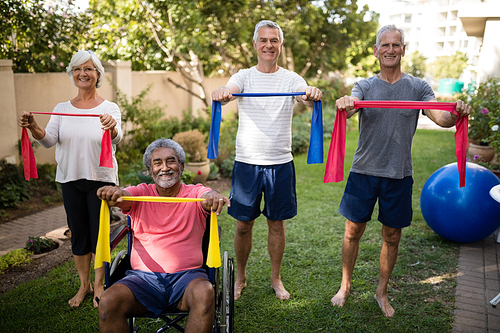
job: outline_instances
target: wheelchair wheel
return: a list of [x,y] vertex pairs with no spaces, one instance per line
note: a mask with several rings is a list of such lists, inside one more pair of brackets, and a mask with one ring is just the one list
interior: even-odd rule
[[221,326],[225,328],[224,332],[229,333],[234,332],[234,274],[233,259],[228,257],[228,253],[229,252],[225,251],[223,256],[222,277],[222,298],[221,321]]
[[110,268],[110,277],[114,273],[121,261],[121,260],[127,256],[127,250],[124,250],[120,251],[112,262]]

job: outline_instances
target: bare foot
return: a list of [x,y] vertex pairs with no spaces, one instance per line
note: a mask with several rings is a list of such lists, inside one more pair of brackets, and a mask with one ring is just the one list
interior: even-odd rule
[[290,298],[290,295],[286,290],[283,285],[281,280],[276,281],[271,283],[271,287],[274,289],[276,293],[276,297],[281,300],[286,300]]
[[89,286],[88,288],[80,287],[79,291],[77,293],[73,298],[68,301],[68,304],[72,307],[78,307],[83,301],[85,297],[89,294],[93,292],[93,291],[92,287]]
[[344,289],[340,288],[336,295],[331,299],[331,302],[333,306],[337,306],[341,308],[342,308],[345,303],[346,300],[349,295],[349,291],[348,291]]
[[378,304],[381,309],[386,317],[391,317],[395,314],[395,310],[393,308],[389,303],[388,298],[387,296],[382,296],[378,298],[377,299],[377,295],[374,296],[374,297]]
[[237,280],[234,285],[234,300],[236,300],[240,298],[242,290],[247,286],[247,283],[245,282],[242,283]]

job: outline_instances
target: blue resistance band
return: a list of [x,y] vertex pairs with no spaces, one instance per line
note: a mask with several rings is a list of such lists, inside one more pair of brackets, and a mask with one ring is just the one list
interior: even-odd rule
[[[307,161],[308,164],[319,164],[323,163],[323,131],[322,108],[322,101],[314,101],[311,124],[310,142],[309,145]],[[216,159],[218,156],[218,150],[220,130],[222,109],[220,101],[212,101],[212,112],[211,125],[208,148],[207,157],[209,159]],[[233,96],[250,97],[261,97],[284,96],[294,96],[305,95],[305,92],[294,92],[290,93],[238,93],[232,94]]]

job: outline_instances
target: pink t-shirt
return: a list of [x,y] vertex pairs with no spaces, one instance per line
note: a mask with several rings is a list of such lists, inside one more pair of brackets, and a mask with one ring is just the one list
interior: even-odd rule
[[[203,262],[203,256],[201,247],[203,235],[206,227],[206,219],[209,213],[202,208],[200,202],[172,203],[135,202],[129,212],[123,212],[131,216],[133,235],[133,245],[131,253],[131,267],[135,270],[164,273],[172,273],[201,267]],[[211,189],[200,184],[194,185],[181,184],[180,192],[177,197],[182,198],[197,198]],[[159,196],[154,184],[141,184],[124,189],[134,196]]]

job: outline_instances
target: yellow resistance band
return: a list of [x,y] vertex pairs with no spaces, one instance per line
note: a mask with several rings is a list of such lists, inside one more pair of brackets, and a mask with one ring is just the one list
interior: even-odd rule
[[[100,222],[94,266],[95,269],[102,267],[104,262],[111,263],[110,252],[110,220],[109,207],[106,201],[102,199],[100,215]],[[211,229],[210,231],[209,246],[207,258],[207,267],[220,267],[221,265],[218,230],[217,217],[216,212],[211,211],[210,225]],[[167,202],[173,203],[202,201],[206,199],[194,198],[184,198],[162,197],[150,197],[146,196],[128,197],[122,197],[122,199],[129,201]]]

